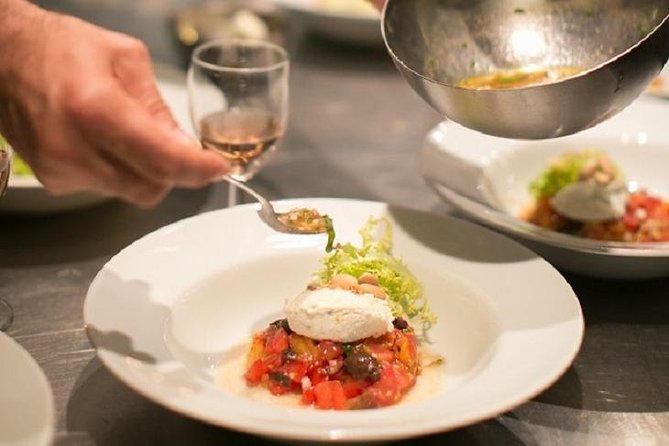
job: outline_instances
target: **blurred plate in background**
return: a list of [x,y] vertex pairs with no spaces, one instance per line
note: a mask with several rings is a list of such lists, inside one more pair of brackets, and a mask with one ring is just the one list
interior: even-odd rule
[[381,33],[380,14],[366,0],[273,0],[275,4],[285,9],[308,30],[331,39],[356,44],[369,46],[384,45]]
[[234,38],[271,41],[279,45],[283,45],[284,18],[279,8],[271,3],[263,0],[230,0],[223,2],[210,0],[179,9],[172,17],[171,23],[173,32],[180,46],[182,63],[184,67],[188,66],[192,50],[198,45],[214,39]]

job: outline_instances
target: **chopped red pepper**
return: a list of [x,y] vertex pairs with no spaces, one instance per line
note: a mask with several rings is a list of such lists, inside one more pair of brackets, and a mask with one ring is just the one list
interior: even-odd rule
[[301,394],[302,403],[321,409],[371,408],[392,404],[398,401],[414,383],[420,369],[414,332],[410,328],[396,329],[382,336],[345,344],[327,340],[319,341],[310,339],[292,332],[281,323],[273,323],[265,330],[255,335],[248,356],[249,365],[244,376],[249,386],[262,385],[275,395],[282,395],[288,393]]

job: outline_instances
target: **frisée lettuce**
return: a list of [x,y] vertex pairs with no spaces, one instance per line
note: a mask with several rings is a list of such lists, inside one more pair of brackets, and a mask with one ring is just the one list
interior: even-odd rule
[[587,150],[583,151],[566,153],[557,158],[530,183],[530,191],[534,197],[538,198],[543,197],[552,197],[565,187],[579,180],[582,169],[587,162],[603,155],[600,151],[592,150]]
[[362,244],[359,248],[350,243],[337,245],[323,260],[323,267],[317,274],[317,280],[322,285],[328,284],[334,276],[340,274],[347,274],[357,278],[366,273],[373,273],[378,279],[379,285],[387,294],[387,299],[394,316],[399,317],[405,315],[421,324],[427,330],[436,321],[436,317],[431,311],[424,297],[422,286],[402,261],[392,255],[392,224],[387,218],[375,218],[371,217],[359,232],[362,238]]

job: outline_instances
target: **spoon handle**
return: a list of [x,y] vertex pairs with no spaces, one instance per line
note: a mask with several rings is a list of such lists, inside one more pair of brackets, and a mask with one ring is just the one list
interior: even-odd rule
[[252,196],[264,206],[269,201],[245,183],[230,176],[226,174],[222,179],[241,189],[247,193]]

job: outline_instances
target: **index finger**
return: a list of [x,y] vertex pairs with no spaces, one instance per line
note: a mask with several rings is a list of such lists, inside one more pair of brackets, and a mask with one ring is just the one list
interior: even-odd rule
[[101,137],[99,132],[103,132],[109,142],[101,145],[108,155],[118,160],[139,174],[161,183],[180,186],[199,187],[229,172],[229,164],[223,157],[213,152],[203,150],[197,141],[177,127],[152,115],[133,99],[123,94],[112,94],[105,103],[103,108],[93,117],[94,123],[83,130],[94,133],[87,136],[100,141]]

